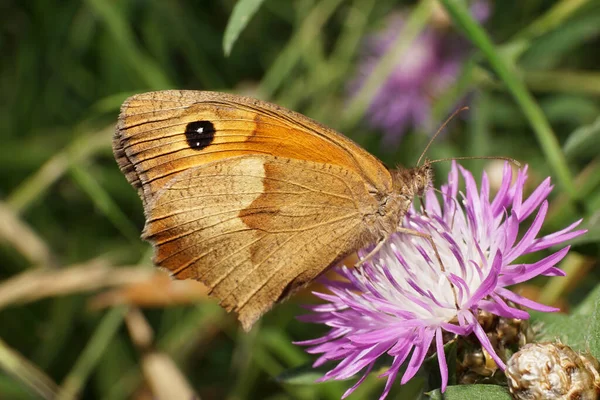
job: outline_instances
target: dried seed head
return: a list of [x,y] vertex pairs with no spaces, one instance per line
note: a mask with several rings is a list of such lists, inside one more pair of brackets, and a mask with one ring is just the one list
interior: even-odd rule
[[547,342],[526,345],[509,359],[506,372],[509,389],[515,399],[520,400],[534,400],[567,399],[590,400],[598,399],[600,392],[600,377],[598,361],[590,355],[578,354],[569,347],[560,343],[552,343]]
[[[483,328],[494,349],[501,359],[505,361],[515,352],[525,344],[533,341],[535,336],[534,332],[527,320],[500,317],[486,311],[481,310],[478,314],[478,322]],[[488,383],[504,383],[504,376],[498,368],[489,353],[482,348],[476,338],[472,335],[458,342],[459,344],[457,356],[458,360],[457,368],[457,376],[459,384]],[[510,305],[517,308],[515,304]]]

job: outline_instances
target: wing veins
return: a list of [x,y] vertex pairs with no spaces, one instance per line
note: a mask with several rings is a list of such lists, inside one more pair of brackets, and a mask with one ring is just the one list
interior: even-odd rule
[[[180,173],[180,172],[185,171],[189,169],[189,167],[184,167],[181,169],[173,170],[169,173],[158,175],[150,179],[147,179],[144,185],[148,184],[155,181],[155,180],[162,179],[169,176]],[[260,152],[252,150],[242,149],[235,149],[231,150],[216,151],[209,154],[221,152],[227,152],[234,151],[256,153],[261,153],[267,155],[271,154],[264,152]],[[170,162],[167,162],[155,165],[147,169],[141,171],[135,170],[138,174],[142,173],[146,173],[154,169],[162,167]],[[196,157],[198,155],[187,155],[189,156],[179,157],[179,160],[186,158]],[[137,166],[138,164],[134,164]]]
[[[342,217],[322,223],[316,224],[303,229],[289,230],[272,231],[256,228],[248,228],[225,232],[220,233],[211,237],[211,239],[225,235],[247,231],[256,231],[268,234],[287,233],[300,233],[323,225],[327,225],[327,223],[332,223],[342,221],[346,219],[349,219],[356,214],[347,214]],[[222,223],[239,217],[237,215],[236,216],[209,226],[187,232],[174,238],[170,238],[164,241],[159,244],[155,243],[155,245],[162,245],[173,241],[196,233],[208,228],[214,227]],[[180,248],[175,252],[168,255],[168,256],[159,262],[162,262],[189,249],[196,245],[194,244],[186,247]]]
[[[305,228],[299,229],[269,230],[253,227],[249,227],[248,230],[253,230],[270,234],[301,232],[321,226],[347,219],[359,213],[357,212],[346,214],[336,219],[323,222],[312,225]],[[179,235],[172,237],[170,237],[163,241],[153,241],[157,245],[162,245],[197,233],[209,228],[213,228],[223,223],[240,217],[236,215],[232,217],[218,222],[214,224],[187,231]],[[186,224],[200,221],[203,219],[220,215],[232,212],[237,212],[238,214],[241,210],[232,209],[225,212],[210,214],[191,221],[186,221]],[[179,228],[177,227],[173,227],[158,231],[152,234],[153,236],[159,233],[168,232],[169,230]],[[218,237],[228,232],[224,232],[210,238]],[[180,250],[185,250],[193,246],[189,246]]]
[[[269,177],[247,174],[206,174],[201,177],[220,177],[222,176],[231,177],[235,176],[251,178],[258,178],[260,179],[286,183],[295,186],[305,189],[313,193],[325,194],[331,197],[343,199],[351,201],[356,205],[354,199],[350,197],[328,192],[318,189],[314,189],[310,187],[291,181]],[[166,190],[175,190],[190,189],[198,187],[198,184],[193,186],[179,186],[175,189],[171,186],[164,189]],[[352,192],[346,183],[346,185],[351,194]]]
[[[166,214],[160,217],[154,217],[147,222],[155,222],[160,221],[167,218],[182,214],[188,212],[201,210],[203,207],[194,207],[181,210],[177,210],[177,212]],[[353,209],[349,207],[341,207],[331,206],[319,204],[299,204],[295,203],[294,206],[304,208],[315,208],[321,210],[326,209],[324,208],[338,210]],[[258,209],[267,209],[267,207],[254,207],[250,209],[246,207],[237,212],[241,211],[245,209],[251,210]],[[214,216],[219,214],[212,214],[208,216]],[[168,202],[160,204],[163,205],[168,204]],[[282,214],[277,214],[286,216],[288,215]],[[191,198],[196,198],[195,196]],[[227,212],[234,211],[231,210]]]
[[[204,276],[208,273],[212,272],[215,267],[223,263],[234,256],[241,251],[244,250],[253,245],[268,237],[269,236],[265,234],[247,244],[243,246],[238,248],[235,252],[223,258],[212,264],[210,269],[205,272],[202,276]],[[219,278],[217,282],[213,284],[213,288],[210,289],[212,291],[214,287],[220,283],[225,278],[231,274],[227,273],[223,278]],[[232,266],[232,271],[236,267],[242,263],[240,262]],[[244,261],[246,260],[242,260],[242,262]]]
[[[243,229],[239,229],[220,233],[211,237],[211,239],[226,235],[243,232],[248,231],[252,231],[255,229],[249,228],[245,228]],[[182,248],[179,248],[178,251],[172,253],[163,259],[158,262],[162,263],[167,260],[191,248],[191,247],[195,246],[195,244],[193,245]],[[191,233],[194,233],[198,231],[196,231],[192,231]],[[185,236],[189,235],[190,233],[187,233]],[[165,243],[160,243],[163,244],[168,242],[163,242]]]
[[159,119],[149,120],[134,124],[126,126],[125,125],[125,120],[121,117],[119,121],[123,124],[119,124],[118,128],[121,132],[121,130],[126,130],[137,127],[147,124],[156,122],[160,122],[172,119],[172,117],[167,117],[165,118]]
[[[245,301],[237,306],[238,310],[244,307],[256,293],[266,286],[277,273],[282,268],[285,263],[281,263],[276,270],[271,273],[268,279],[264,282],[257,288],[254,289],[251,294],[247,297]],[[230,291],[228,295],[225,298],[230,296],[232,292],[236,290],[241,284],[247,280],[251,273],[257,269],[255,268],[243,279],[238,283],[234,289]],[[283,247],[283,245],[278,247],[275,251],[270,254],[269,257],[262,261],[261,260],[261,264]],[[357,223],[350,228],[344,231],[344,235],[345,234],[355,228],[359,223]],[[304,249],[300,248],[292,252],[292,254],[296,254]],[[335,238],[334,236],[327,244],[332,243]],[[320,235],[317,237],[321,237],[324,235]],[[326,234],[330,234],[327,231]],[[329,265],[325,267],[326,269]]]
[[[267,210],[273,210],[272,214],[277,214],[278,216],[291,217],[295,217],[296,215],[279,212],[279,208],[265,206],[261,207],[253,207],[251,208],[245,207],[237,209],[231,209],[226,211],[204,215],[200,218],[184,222],[186,223],[197,222],[203,219],[233,212],[239,213],[242,211],[248,211],[248,215],[261,213],[261,210],[265,210],[269,213]],[[201,210],[201,207],[195,207],[193,208],[185,209],[158,217],[154,217],[147,222],[156,222],[175,216],[194,211]],[[318,204],[311,205],[298,204],[297,207],[308,208],[312,208],[322,210],[323,208],[342,209],[347,209],[340,207],[329,207]],[[316,215],[322,215],[322,213],[317,213],[315,214],[305,214],[301,217],[306,217]],[[168,231],[168,229],[159,231],[162,232]],[[256,212],[250,212],[255,210],[259,210]]]

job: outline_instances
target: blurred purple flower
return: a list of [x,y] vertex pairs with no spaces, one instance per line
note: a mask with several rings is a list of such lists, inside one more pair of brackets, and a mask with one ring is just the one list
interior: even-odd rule
[[[321,354],[314,365],[318,366],[328,361],[340,362],[320,380],[347,379],[366,368],[364,375],[343,397],[353,392],[367,376],[378,358],[386,353],[393,358],[390,368],[380,376],[388,378],[381,399],[386,397],[405,360],[410,359],[401,380],[402,385],[416,374],[430,349],[436,349],[442,378],[442,391],[447,387],[448,373],[444,352],[444,332],[462,336],[474,334],[501,369],[506,368],[477,319],[478,312],[482,310],[507,318],[527,319],[529,314],[510,303],[540,311],[554,311],[558,309],[539,304],[510,291],[505,287],[526,281],[540,275],[563,276],[563,272],[554,266],[568,253],[568,246],[532,264],[515,262],[517,257],[553,247],[582,234],[585,230],[574,230],[581,221],[576,222],[562,230],[542,237],[537,237],[548,210],[547,197],[552,189],[549,178],[540,184],[527,199],[523,200],[523,191],[527,177],[527,166],[518,172],[514,184],[512,170],[508,162],[504,168],[502,183],[495,197],[491,200],[488,177],[484,172],[480,190],[471,173],[453,163],[447,184],[442,186],[443,200],[441,205],[432,189],[426,193],[424,209],[418,214],[414,208],[407,213],[403,226],[431,235],[439,253],[443,266],[438,261],[428,240],[407,234],[396,234],[374,258],[373,263],[367,263],[361,268],[335,268],[344,281],[323,280],[330,293],[314,293],[327,303],[306,307],[313,312],[300,317],[302,321],[328,325],[331,329],[324,337],[297,343],[308,347],[307,352]],[[520,229],[527,218],[534,215],[533,222],[517,241]],[[459,172],[465,182],[466,192],[458,194]]]
[[[367,113],[367,121],[371,127],[381,130],[384,134],[384,141],[388,144],[396,144],[408,128],[416,126],[427,131],[433,131],[433,122],[430,115],[433,100],[446,91],[456,80],[461,70],[464,61],[469,54],[471,48],[467,42],[454,31],[429,25],[402,55],[393,71],[373,98]],[[389,49],[403,29],[405,18],[403,14],[397,13],[390,16],[384,30],[367,38],[357,75],[349,85],[349,91],[354,94],[361,88],[381,58]],[[472,14],[480,21],[486,21],[490,12],[490,7],[487,1],[477,0],[471,6]]]

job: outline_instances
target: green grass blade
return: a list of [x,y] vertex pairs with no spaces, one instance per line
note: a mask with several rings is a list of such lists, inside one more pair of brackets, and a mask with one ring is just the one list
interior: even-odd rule
[[140,241],[139,238],[140,234],[138,229],[123,211],[119,207],[91,174],[79,165],[75,164],[71,166],[71,174],[83,191],[87,194],[94,204],[112,223],[118,230],[134,244],[139,245]]
[[317,4],[304,20],[284,49],[280,53],[263,77],[258,91],[264,98],[270,98],[279,87],[287,78],[293,69],[301,58],[304,51],[321,32],[323,27],[343,0],[323,0]]
[[56,384],[42,371],[35,365],[11,348],[0,339],[0,369],[15,377],[24,384],[27,388],[40,397],[44,399],[53,399],[57,392],[58,388]]
[[122,324],[127,311],[127,307],[119,307],[111,310],[103,317],[93,335],[72,369],[65,379],[60,391],[56,398],[59,400],[64,400],[76,398],[80,393],[94,368],[104,354],[104,351]]
[[492,67],[506,85],[509,91],[513,96],[531,125],[545,155],[557,178],[559,183],[568,194],[572,201],[578,200],[578,194],[574,187],[572,175],[560,146],[559,142],[541,109],[526,88],[513,66],[509,65],[498,51],[482,27],[472,17],[462,1],[454,0],[440,0],[455,21],[463,27],[467,36],[484,54]]
[[503,48],[503,53],[512,57],[513,60],[518,59],[530,46],[533,40],[550,31],[558,27],[584,5],[591,0],[563,0],[553,5],[548,11],[536,19],[524,29],[517,33]]
[[591,124],[582,126],[570,134],[564,145],[564,149],[565,153],[569,159],[573,160],[589,158],[600,154],[600,116]]
[[239,0],[236,4],[228,21],[223,38],[223,48],[225,55],[229,55],[233,47],[239,36],[250,20],[260,7],[264,0]]
[[429,0],[422,0],[414,9],[411,13],[404,27],[386,53],[378,62],[365,82],[349,104],[344,115],[341,130],[344,131],[355,125],[363,116],[373,98],[395,68],[399,59],[423,30],[429,20],[433,7],[433,2]]
[[144,53],[137,44],[134,35],[128,22],[125,18],[125,14],[117,9],[117,3],[103,0],[87,0],[86,2],[97,14],[104,23],[108,31],[113,38],[120,51],[118,54],[122,56],[124,62],[143,79],[144,83],[154,90],[167,89],[173,86],[170,81],[157,62]]
[[71,166],[85,159],[89,159],[98,153],[111,148],[111,140],[115,127],[111,125],[94,133],[83,135],[75,135],[75,140],[64,150],[56,154],[39,168],[33,175],[24,181],[11,193],[6,202],[16,214],[24,211],[34,202],[44,195],[45,191],[68,171]]
[[[323,101],[311,102],[306,114],[324,123],[332,125],[336,123],[338,115],[337,106],[327,106],[335,102],[333,100],[340,88],[348,78],[354,65],[352,61],[356,54],[360,51],[368,26],[369,18],[376,4],[376,0],[355,0],[350,9],[343,24],[344,28],[337,39],[330,56],[325,65],[315,66],[310,70],[309,83],[303,85],[302,93],[307,99],[323,98]],[[286,104],[294,106],[294,104]]]
[[524,80],[526,84],[532,91],[549,92],[562,92],[572,94],[578,93],[596,96],[600,95],[600,73],[583,71],[547,71],[536,70],[524,73]]

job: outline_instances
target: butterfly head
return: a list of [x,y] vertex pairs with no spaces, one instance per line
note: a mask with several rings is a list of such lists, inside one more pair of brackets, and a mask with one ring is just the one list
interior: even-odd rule
[[372,224],[373,228],[373,237],[380,238],[382,231],[386,235],[394,233],[401,224],[405,214],[410,207],[415,196],[420,196],[432,185],[433,175],[433,171],[430,163],[426,162],[422,165],[411,169],[399,168],[391,171],[393,186],[393,191],[384,196],[380,200],[379,209],[375,216]]
[[399,168],[399,169],[392,171],[392,175],[394,190],[399,196],[411,201],[415,196],[419,196],[424,194],[426,190],[432,186],[433,178],[433,170],[430,162],[426,161],[423,165],[408,169]]
[[427,161],[422,165],[409,170],[413,174],[412,179],[412,196],[418,195],[419,196],[423,195],[433,184],[433,170],[430,162]]

